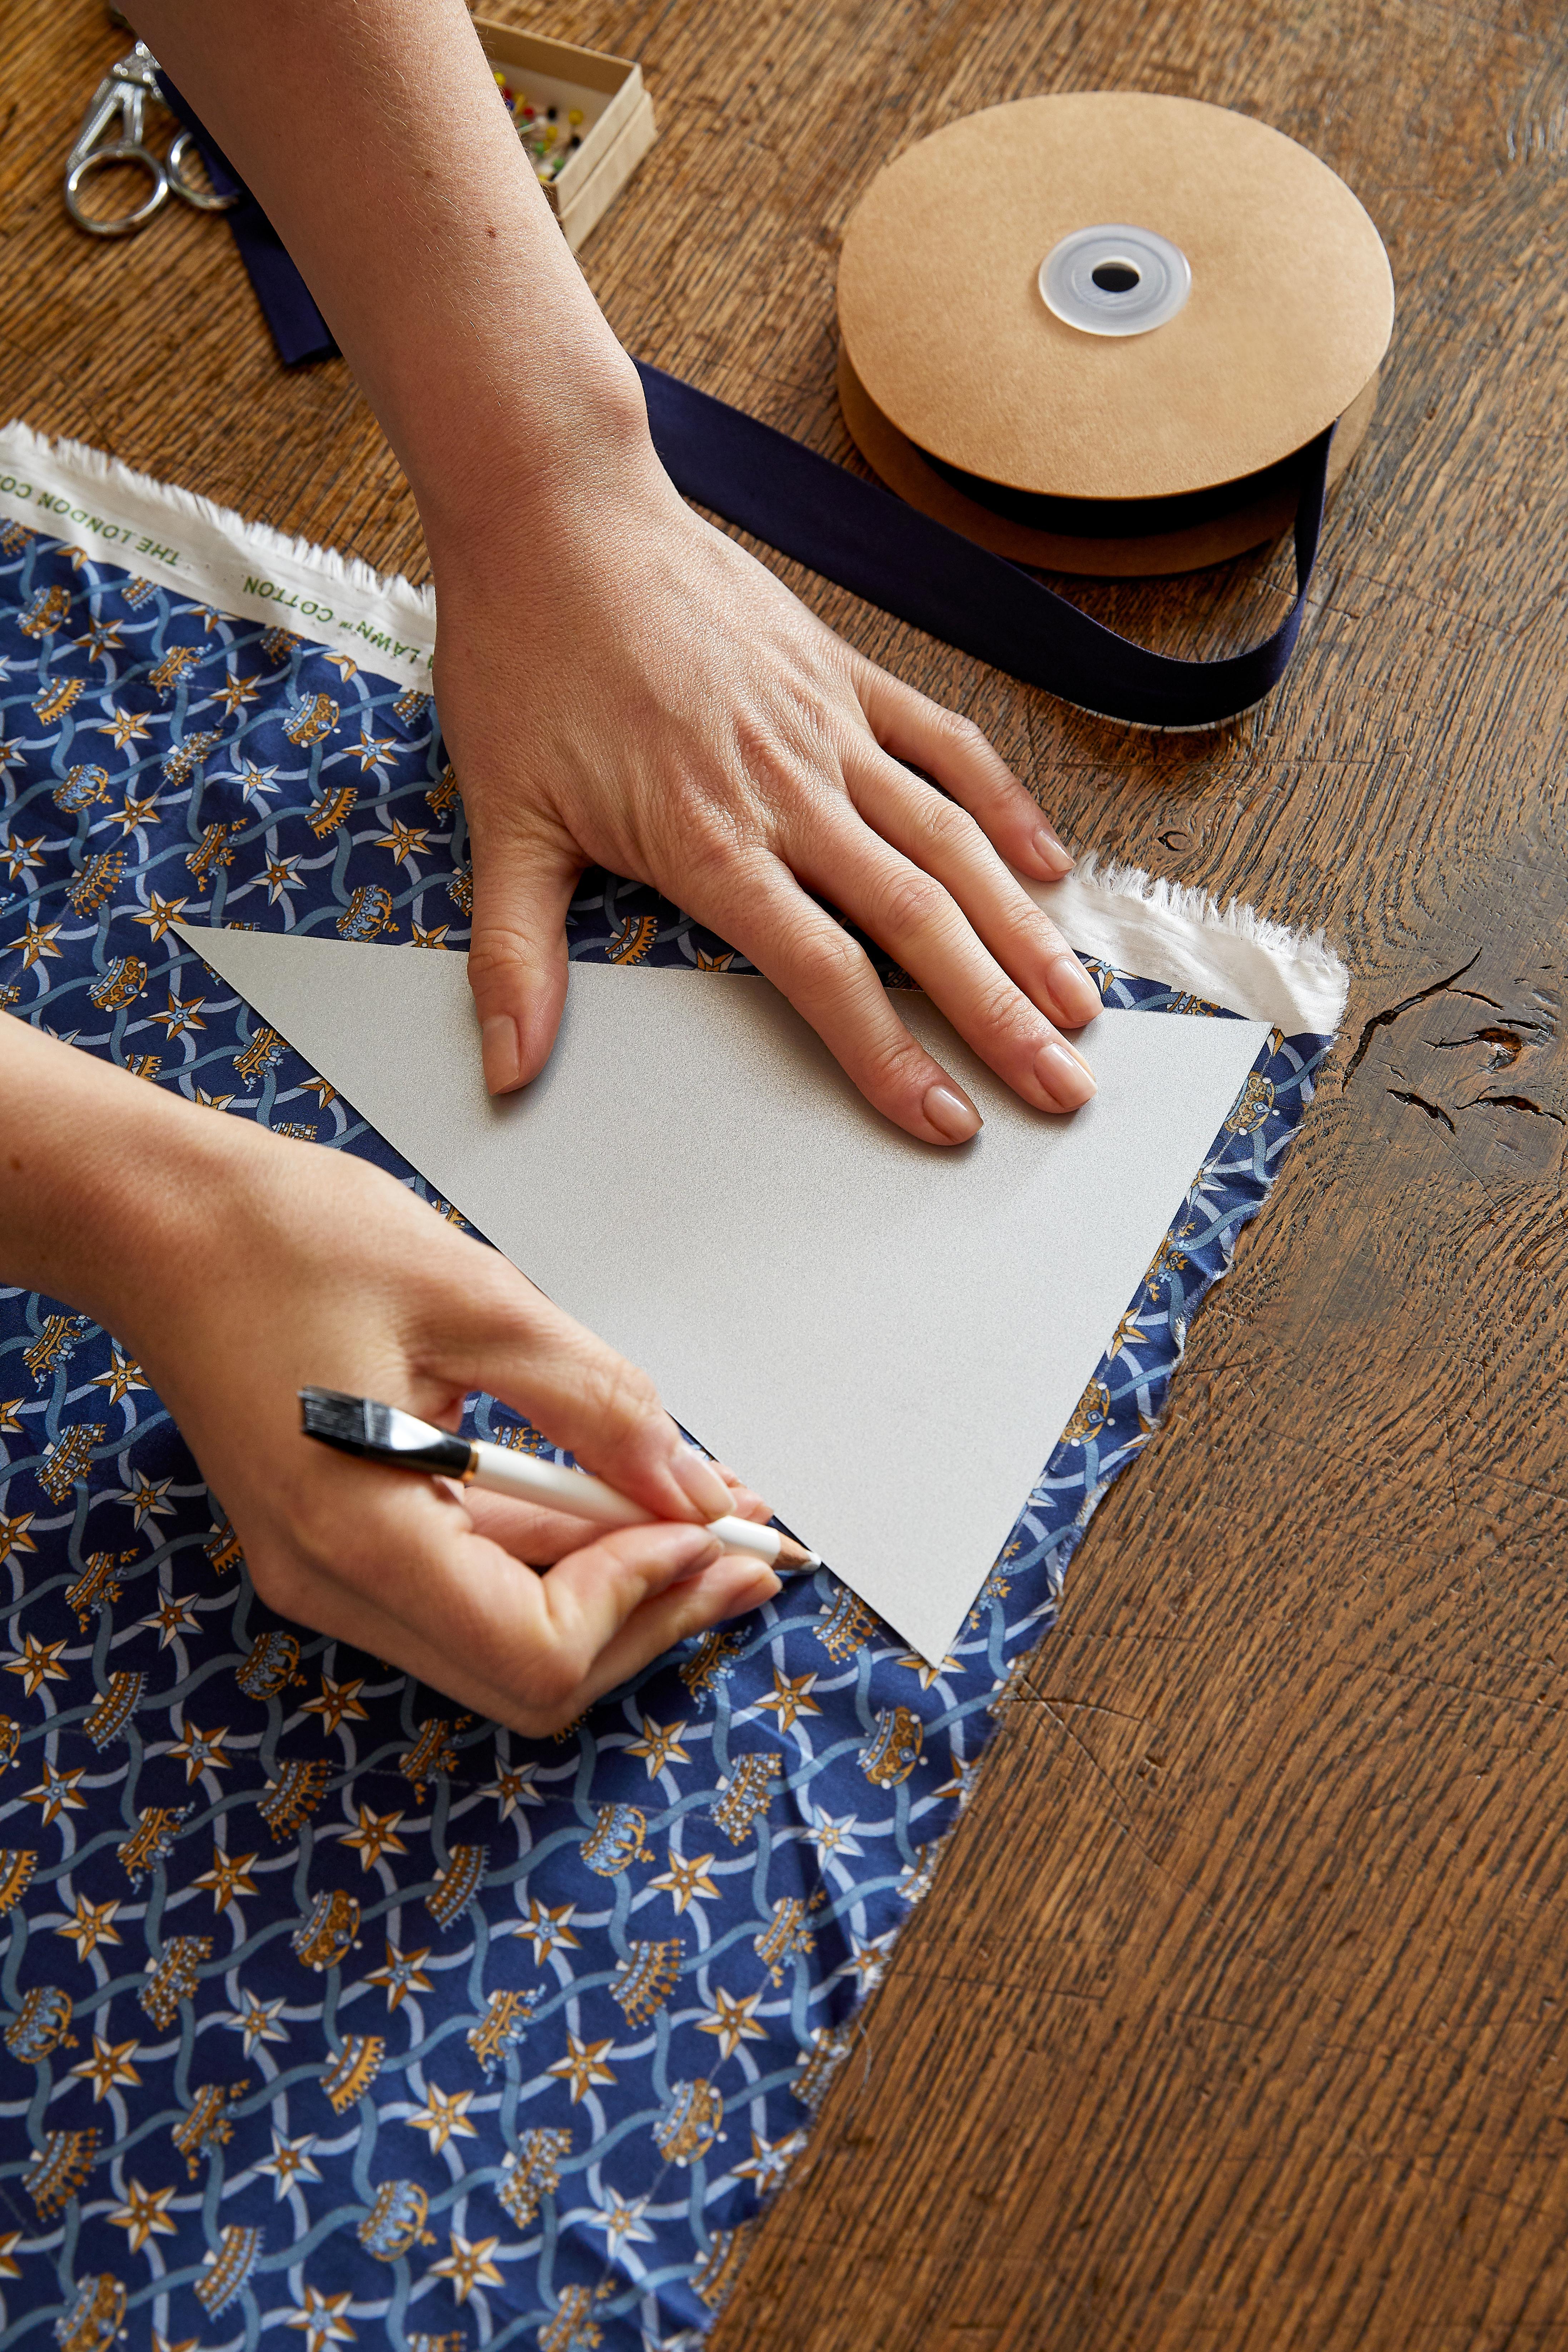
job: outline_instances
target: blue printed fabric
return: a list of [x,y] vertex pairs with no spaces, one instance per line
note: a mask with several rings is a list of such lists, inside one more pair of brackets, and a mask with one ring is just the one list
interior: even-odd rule
[[[1191,1314],[1265,1197],[1328,1040],[1274,1034],[942,1666],[914,1658],[826,1573],[666,1658],[557,1738],[528,1742],[261,1606],[176,1429],[116,1340],[55,1300],[0,1288],[0,1923],[7,1937],[0,1996],[0,2344],[176,2347],[521,2345],[542,2352],[692,2352],[731,2288],[758,2211],[800,2153],[862,1997],[877,1983],[971,1784],[1006,1681],[1053,1622],[1066,1566],[1108,1481],[1155,1435]],[[463,813],[428,699],[283,630],[239,622],[15,524],[0,532],[0,1003],[156,1085],[419,1180],[168,928],[175,917],[461,947],[471,904]],[[595,874],[571,912],[574,956],[707,968],[742,961],[647,890]],[[1206,1011],[1145,980],[1090,965],[1108,1005]],[[480,1398],[470,1426],[521,1446],[543,1441]]]

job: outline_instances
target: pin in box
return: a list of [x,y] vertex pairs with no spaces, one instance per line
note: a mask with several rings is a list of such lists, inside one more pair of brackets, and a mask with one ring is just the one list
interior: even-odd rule
[[571,249],[577,250],[639,163],[657,136],[653,108],[637,62],[510,28],[476,16],[474,26]]

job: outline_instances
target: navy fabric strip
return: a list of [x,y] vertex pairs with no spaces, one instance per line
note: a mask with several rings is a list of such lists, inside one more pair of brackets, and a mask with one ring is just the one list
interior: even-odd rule
[[1094,712],[1152,726],[1194,728],[1217,724],[1259,701],[1282,676],[1297,643],[1321,527],[1331,426],[1307,451],[1295,530],[1297,595],[1279,630],[1242,655],[1208,662],[1180,660],[1149,651],[1109,630],[1026,572],[786,436],[658,369],[638,361],[657,451],[681,493],[873,604],[1000,668]]
[[241,201],[226,215],[283,364],[290,366],[336,354],[338,348],[312,296],[268,216],[162,68],[158,79],[166,105],[195,140],[216,194],[240,194]]
[[[872,604],[1020,679],[1105,717],[1155,727],[1192,729],[1218,725],[1262,699],[1285,672],[1300,634],[1322,521],[1331,426],[1306,452],[1295,530],[1297,595],[1274,635],[1241,655],[1205,663],[1176,659],[1150,651],[1104,627],[1032,575],[764,424],[646,362],[638,362],[656,450],[680,493]],[[284,364],[332,354],[337,348],[308,289],[258,202],[244,189],[244,201],[227,217]],[[176,89],[160,76],[168,106],[194,134],[219,194],[244,185]]]

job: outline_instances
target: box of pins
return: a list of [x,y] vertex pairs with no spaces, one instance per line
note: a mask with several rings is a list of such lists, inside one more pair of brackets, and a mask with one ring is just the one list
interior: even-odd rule
[[576,251],[633,173],[657,135],[653,109],[637,62],[510,28],[476,16],[475,26],[506,105],[570,247]]

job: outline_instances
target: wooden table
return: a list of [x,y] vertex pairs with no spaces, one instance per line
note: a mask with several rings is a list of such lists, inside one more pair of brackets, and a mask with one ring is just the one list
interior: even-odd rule
[[[584,256],[588,275],[628,346],[843,458],[833,387],[833,280],[840,226],[868,175],[908,142],[977,106],[1039,90],[1125,85],[1234,104],[1304,141],[1350,180],[1388,241],[1401,307],[1381,411],[1331,517],[1304,651],[1268,709],[1215,735],[1156,739],[1094,721],[952,653],[803,573],[793,584],[861,647],[986,725],[1070,836],[1328,932],[1354,972],[1346,1043],[1263,1222],[1195,1329],[1165,1437],[1117,1486],[1076,1562],[1064,1623],[1045,1643],[792,2187],[769,2214],[718,2338],[723,2352],[1285,2352],[1293,2347],[1529,2352],[1568,2342],[1567,1843],[1568,1440],[1561,1339],[1568,1226],[1562,1176],[1568,1091],[1558,1033],[1567,907],[1562,332],[1568,308],[1568,43],[1550,0],[1101,0],[1101,5],[560,0],[515,19],[641,57],[661,119],[661,141]],[[123,247],[90,245],[62,215],[60,166],[96,73],[124,44],[92,8],[28,0],[13,10],[0,168],[0,406],[279,525],[420,573],[423,552],[403,481],[341,362],[282,373],[221,226],[176,212]],[[1186,581],[1084,591],[1100,614],[1175,650],[1237,645],[1281,608],[1279,552]]]

